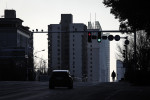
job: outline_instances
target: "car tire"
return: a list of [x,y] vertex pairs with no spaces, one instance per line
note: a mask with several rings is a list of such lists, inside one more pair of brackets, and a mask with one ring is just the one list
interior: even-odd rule
[[69,86],[68,85],[68,89],[73,89],[73,85]]
[[49,85],[49,89],[54,89],[56,87]]

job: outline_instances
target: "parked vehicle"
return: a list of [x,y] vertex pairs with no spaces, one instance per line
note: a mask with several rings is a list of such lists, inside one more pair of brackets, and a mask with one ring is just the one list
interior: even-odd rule
[[53,70],[49,80],[49,87],[50,89],[54,89],[56,87],[68,87],[70,89],[74,88],[73,87],[73,80],[70,74],[69,70]]

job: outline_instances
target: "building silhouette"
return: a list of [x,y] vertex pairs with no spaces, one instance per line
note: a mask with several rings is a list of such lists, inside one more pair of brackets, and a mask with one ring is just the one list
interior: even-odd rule
[[116,67],[117,71],[116,69],[117,73],[117,81],[120,81],[124,79],[125,71],[125,67],[123,66],[123,62],[119,60],[117,60],[116,63]]
[[[76,32],[79,31],[83,31],[87,29],[86,26],[86,25],[78,23],[73,23],[73,18],[71,14],[62,14],[61,16],[61,20],[60,24],[52,24],[48,26],[48,38],[49,44],[48,44],[49,64],[49,69],[53,70],[54,69],[69,69],[72,75],[78,77],[82,78],[83,75],[87,74],[86,69],[87,60],[86,59],[87,51],[86,53],[87,42],[86,33],[84,32]],[[77,31],[75,32],[72,31]]]
[[[107,40],[102,40],[101,43],[97,43],[97,38],[93,39],[91,43],[88,43],[87,39],[88,33],[87,35],[87,31],[98,31],[102,30],[100,25],[98,21],[96,21],[94,27],[89,21],[88,24],[88,29],[85,24],[81,23],[73,23],[73,18],[71,14],[62,14],[61,16],[61,20],[60,24],[52,24],[48,25],[48,66],[50,70],[50,71],[56,69],[68,69],[75,78],[80,79],[83,81],[96,82],[107,82],[111,79],[109,79],[110,73],[109,67],[110,69],[109,63],[110,61],[109,56],[110,58],[109,49],[109,41]],[[97,37],[98,33],[96,32],[91,34],[96,36],[94,37]]]
[[[110,50],[109,45],[110,47],[109,40],[102,40],[102,38],[100,44],[97,39],[98,34],[99,33],[95,32],[90,33],[92,34],[92,41],[90,42],[88,42],[87,53],[88,51],[88,57],[87,55],[88,63],[88,81],[91,82],[109,82],[110,78],[108,77],[110,76],[109,71],[110,71],[109,68],[110,68],[109,64],[110,60],[109,58],[110,58],[109,54]],[[102,31],[102,29],[99,22],[97,21],[96,20],[94,24],[93,24],[90,22],[88,22],[88,31]],[[106,35],[101,32],[101,36]]]
[[14,10],[5,10],[5,13],[4,18],[0,18],[0,80],[22,80],[31,79],[30,75],[33,71],[33,34],[29,31],[29,27],[25,26],[22,25],[23,21],[22,19],[16,18],[16,11]]
[[[110,82],[110,72],[111,74],[110,69],[110,41],[108,40],[102,40],[101,44],[99,45],[101,45],[100,49],[101,47],[100,52],[100,82]],[[104,36],[109,36],[110,34],[109,33],[105,33],[105,34],[102,35]]]
[[85,24],[79,23],[74,23],[70,25],[70,36],[69,41],[70,39],[69,45],[70,43],[69,49],[70,47],[69,52],[70,56],[69,57],[70,61],[69,62],[69,68],[72,75],[77,78],[80,79],[84,80],[87,76],[88,72],[87,74],[87,32],[84,31],[88,29],[87,28]]

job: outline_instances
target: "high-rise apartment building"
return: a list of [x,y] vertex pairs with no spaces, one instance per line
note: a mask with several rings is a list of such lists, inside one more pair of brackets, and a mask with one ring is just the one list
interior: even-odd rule
[[[110,82],[110,41],[108,40],[102,40],[100,44],[100,49],[101,47],[100,52],[100,80],[98,81],[103,82]],[[109,33],[105,33],[107,34],[103,34],[103,36],[109,36]]]
[[[49,49],[48,51],[49,55],[49,68],[52,69],[69,69],[71,73],[73,76],[83,78],[81,77],[87,73],[86,68],[87,67],[86,64],[87,48],[86,50],[87,45],[86,30],[86,25],[78,23],[73,23],[72,15],[70,14],[62,14],[61,16],[61,20],[60,24],[52,24],[48,26],[48,30],[49,34],[48,33]],[[78,32],[79,31],[81,32]]]
[[70,40],[69,45],[70,43],[69,56],[70,54],[69,59],[70,57],[69,65],[70,71],[74,77],[76,77],[80,79],[84,79],[87,75],[87,32],[84,30],[88,30],[87,29],[86,25],[82,24],[77,23],[79,24],[77,24],[73,23],[75,24],[71,24],[70,27],[70,38],[69,38]]
[[[48,26],[48,34],[49,48],[48,52],[49,56],[49,68],[52,69],[69,69],[72,75],[82,78],[82,74],[86,74],[86,54],[87,40],[85,30],[87,29],[85,24],[77,24],[73,23],[72,15],[70,14],[62,14],[61,16],[61,20],[60,24],[52,24]],[[78,31],[82,31],[83,32],[78,32]]]
[[107,40],[102,40],[100,44],[97,41],[97,37],[98,33],[96,32],[92,32],[92,37],[96,38],[92,38],[92,42],[90,43],[87,42],[87,35],[88,37],[87,31],[98,31],[102,30],[100,25],[98,21],[95,22],[95,26],[92,26],[91,22],[88,23],[88,28],[87,30],[87,26],[81,23],[73,23],[73,19],[71,14],[62,14],[61,16],[61,20],[60,24],[50,24],[48,27],[48,47],[49,68],[50,70],[57,69],[66,69],[70,70],[71,74],[78,79],[81,79],[85,81],[94,82],[108,82],[109,80],[109,41]]
[[[97,32],[93,32],[91,33],[92,35],[92,42],[90,43],[88,43],[87,51],[88,53],[88,81],[91,82],[108,82],[109,80],[109,61],[110,63],[109,54],[109,41],[107,40],[101,40],[100,44],[97,40],[98,33]],[[98,21],[95,21],[95,25],[93,26],[91,22],[88,22],[88,31],[101,31],[102,29]],[[102,36],[106,34],[101,33]]]
[[72,24],[72,15],[70,14],[62,14],[61,16],[61,20],[60,24],[52,24],[48,26],[48,42],[49,40],[48,45],[49,45],[48,49],[49,51],[48,50],[49,57],[48,55],[49,61],[49,66],[56,69],[68,69],[69,65],[69,36],[70,24]]

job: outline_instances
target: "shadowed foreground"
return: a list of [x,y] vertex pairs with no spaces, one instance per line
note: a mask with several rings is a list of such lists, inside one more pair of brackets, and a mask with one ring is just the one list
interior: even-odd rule
[[150,86],[132,86],[131,84],[122,82],[118,83],[101,83],[97,84],[87,83],[74,83],[74,89],[62,88],[49,89],[48,86],[48,82],[0,82],[0,100],[149,100],[150,98],[150,94],[149,96],[150,90]]

